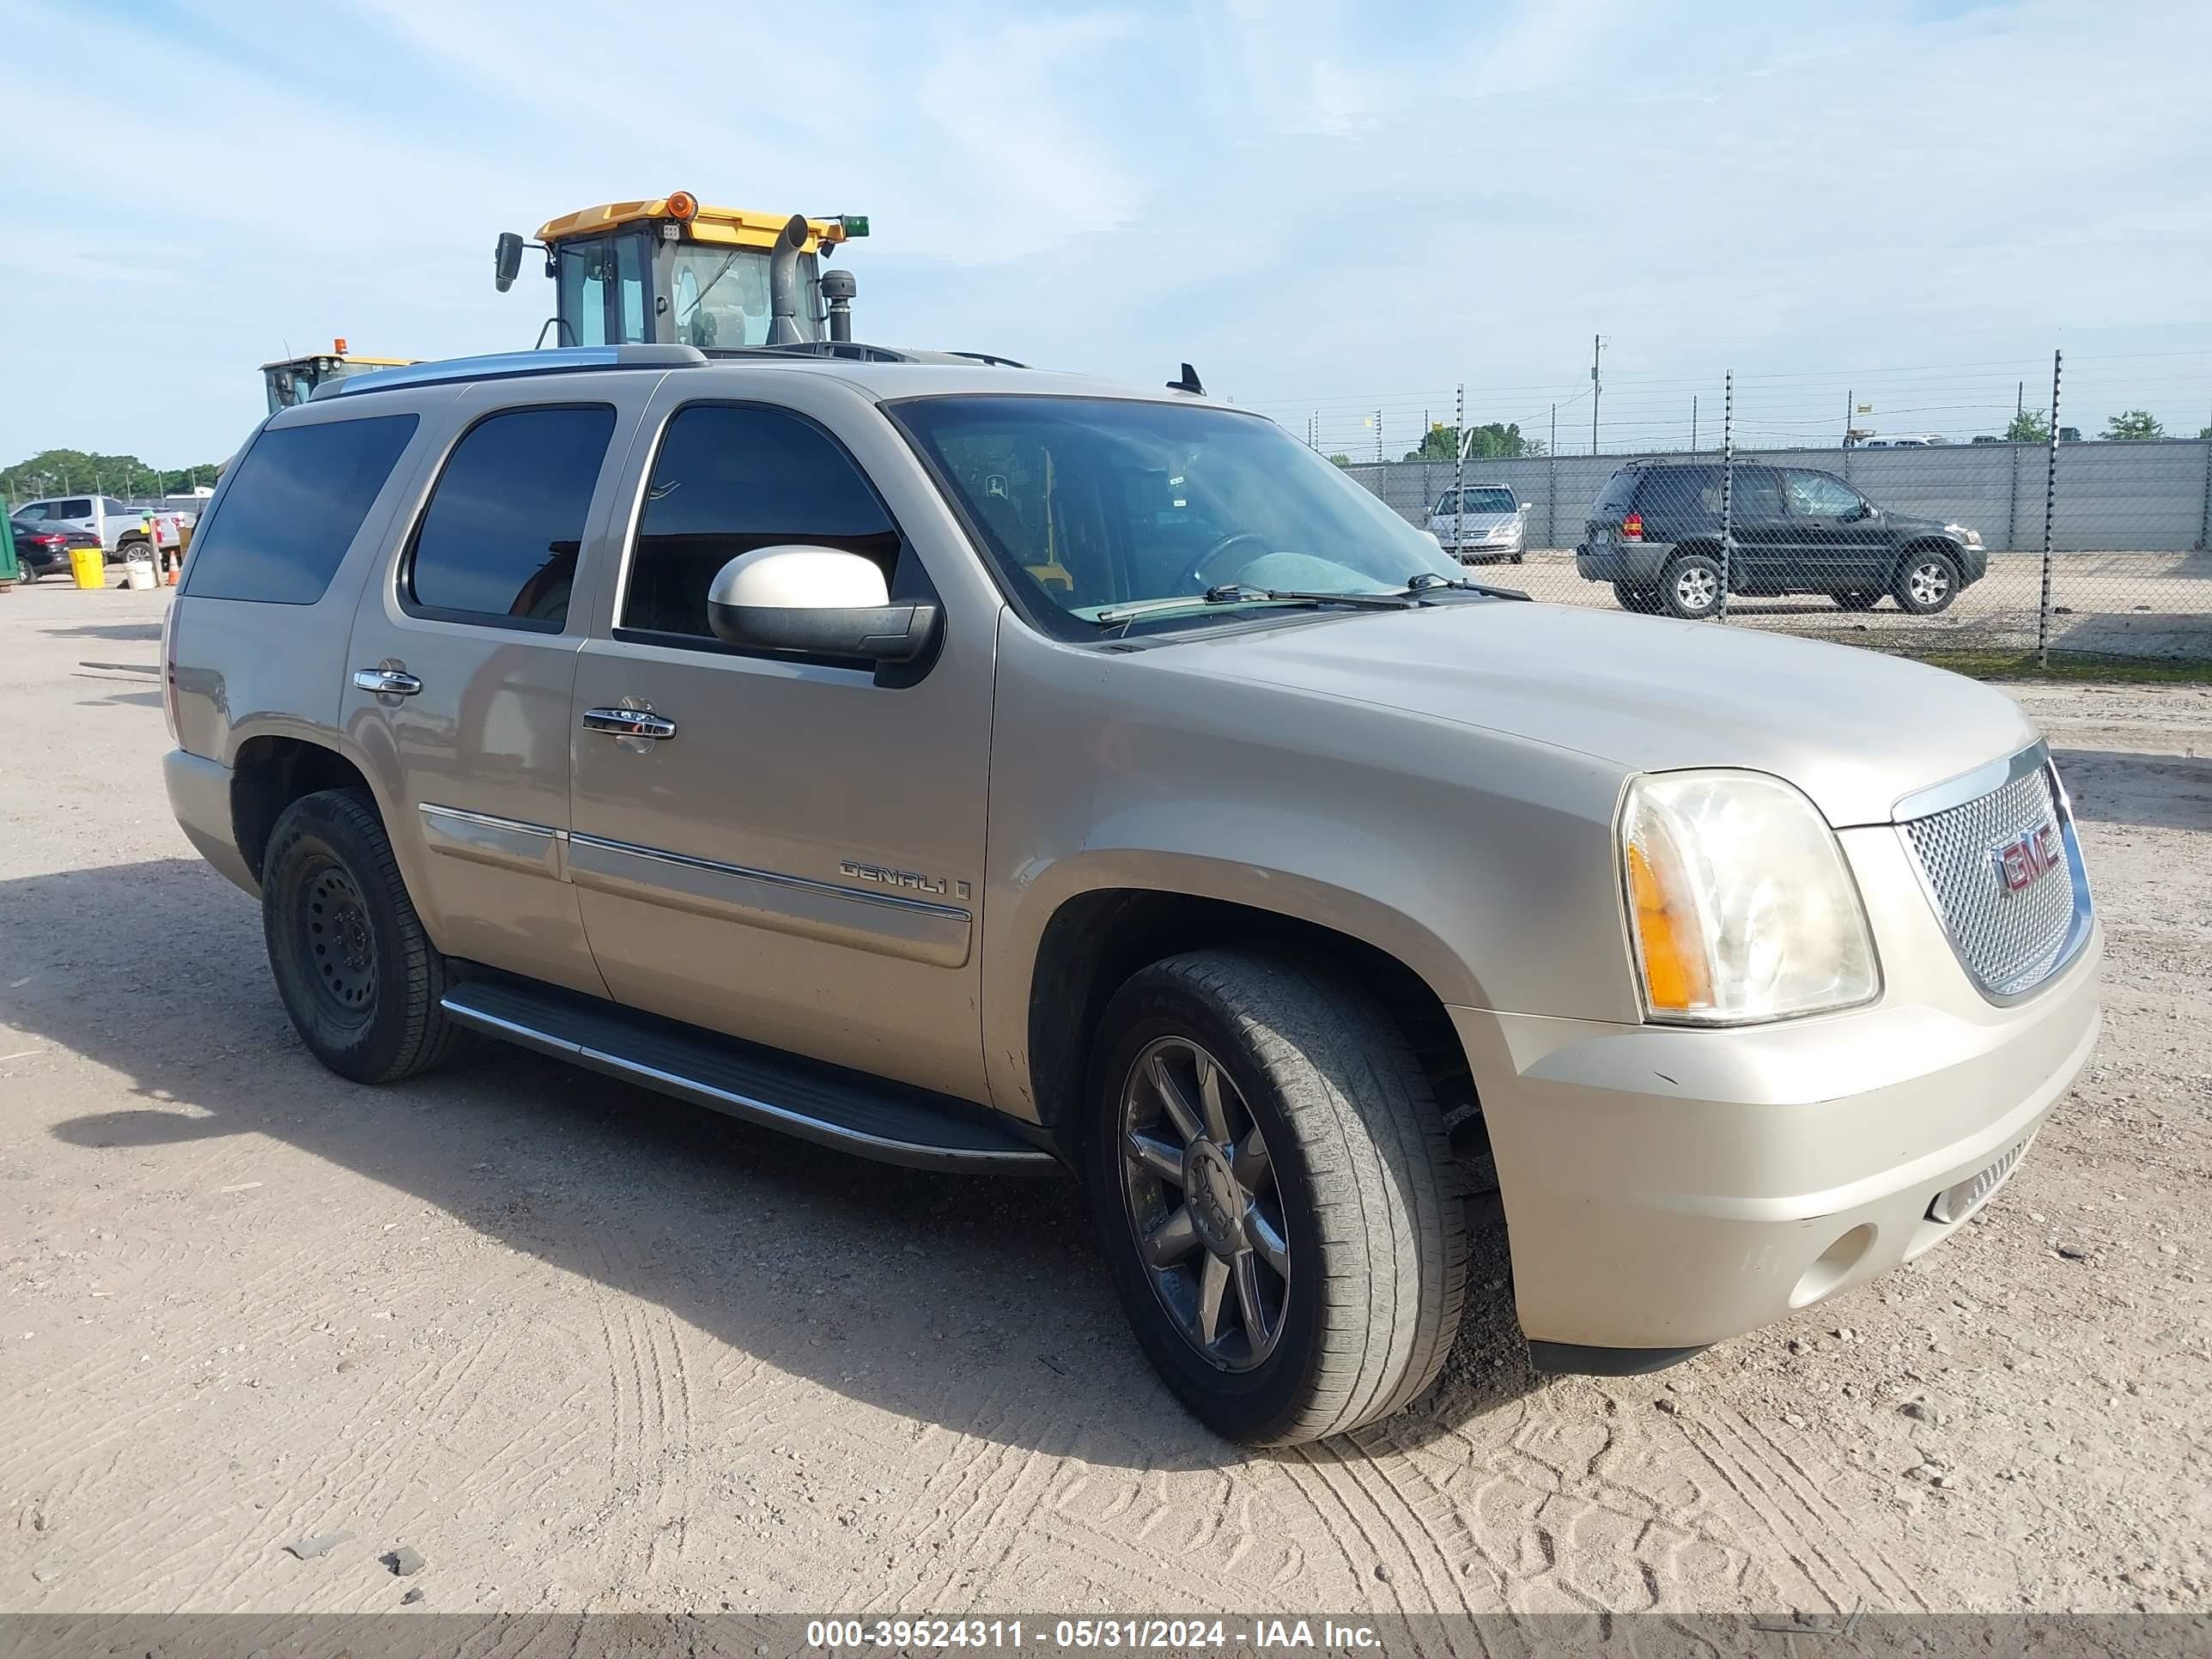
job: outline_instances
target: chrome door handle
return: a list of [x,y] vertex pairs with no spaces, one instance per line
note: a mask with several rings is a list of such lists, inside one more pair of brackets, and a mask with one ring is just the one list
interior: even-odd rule
[[660,740],[676,736],[677,727],[674,720],[646,710],[615,708],[598,708],[586,710],[581,719],[585,729],[624,738],[635,738]]
[[403,671],[386,668],[356,670],[351,678],[355,689],[379,695],[409,696],[416,695],[422,690],[422,682],[419,678]]

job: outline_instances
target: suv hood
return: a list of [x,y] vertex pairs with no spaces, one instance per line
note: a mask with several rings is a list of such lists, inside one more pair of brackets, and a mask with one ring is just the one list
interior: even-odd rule
[[2028,746],[2039,735],[2008,696],[1957,675],[1864,650],[1735,627],[1547,604],[1449,600],[1422,611],[1351,614],[1272,629],[1194,639],[1160,655],[1182,672],[1263,683],[1497,732],[1599,757],[1635,771],[1731,766],[1773,774],[1801,787],[1837,828],[1890,821],[1898,799]]

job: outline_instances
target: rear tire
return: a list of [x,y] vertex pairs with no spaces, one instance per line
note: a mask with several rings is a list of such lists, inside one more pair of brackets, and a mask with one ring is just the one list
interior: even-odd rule
[[275,825],[261,873],[264,939],[280,997],[304,1044],[327,1069],[365,1085],[391,1082],[428,1070],[447,1058],[459,1035],[440,1006],[447,981],[446,961],[433,947],[410,902],[384,828],[370,802],[356,790],[330,790],[305,796],[288,807]]
[[1715,615],[1718,608],[1723,580],[1722,567],[1717,558],[1701,552],[1678,556],[1668,566],[1658,593],[1666,613],[1682,619],[1702,620]]
[[1955,598],[1961,581],[1957,563],[1948,555],[1929,549],[1908,552],[1900,562],[1892,591],[1901,609],[1913,615],[1931,615],[1947,610]]
[[1334,1435],[1403,1410],[1436,1379],[1461,1322],[1469,1256],[1462,1187],[1430,1087],[1401,1032],[1358,985],[1268,953],[1218,949],[1169,958],[1138,972],[1115,995],[1097,1032],[1085,1163],[1091,1204],[1110,1273],[1140,1343],[1169,1387],[1192,1413],[1219,1433],[1246,1444],[1286,1445]]

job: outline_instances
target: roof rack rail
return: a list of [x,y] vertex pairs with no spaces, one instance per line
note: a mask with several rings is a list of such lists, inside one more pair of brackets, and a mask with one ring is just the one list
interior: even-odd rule
[[891,347],[855,341],[802,341],[787,344],[703,348],[708,358],[788,361],[794,357],[884,363],[978,363],[1013,368],[1029,367],[1014,360],[987,353]]
[[358,374],[319,386],[310,399],[456,381],[555,374],[609,368],[665,368],[705,365],[709,359],[696,348],[684,344],[650,343],[552,348],[441,360]]

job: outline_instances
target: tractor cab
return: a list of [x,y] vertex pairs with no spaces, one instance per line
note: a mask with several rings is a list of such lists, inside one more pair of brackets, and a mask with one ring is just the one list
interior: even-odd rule
[[374,357],[350,354],[344,338],[337,338],[331,350],[261,365],[270,414],[307,402],[318,387],[369,370],[407,366],[417,360]]
[[858,215],[811,220],[703,205],[686,191],[662,198],[606,204],[567,215],[542,226],[533,245],[513,232],[500,235],[495,248],[495,286],[507,292],[519,273],[525,247],[538,247],[556,289],[555,310],[539,331],[539,345],[580,346],[673,343],[713,350],[850,341],[849,302],[855,287],[848,272],[824,272],[820,267],[841,242],[868,234],[867,220]]

